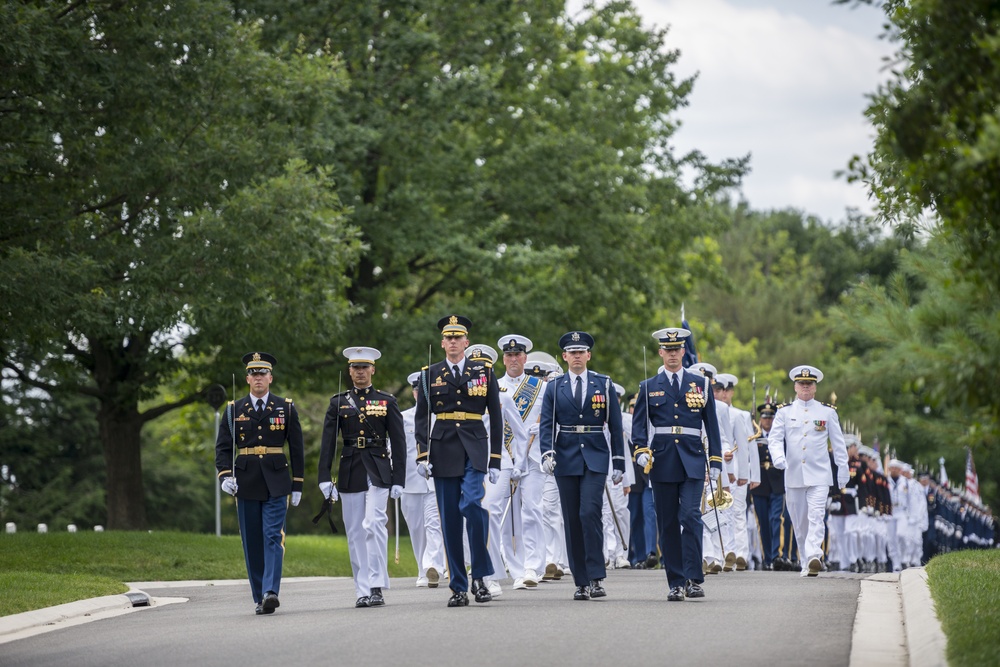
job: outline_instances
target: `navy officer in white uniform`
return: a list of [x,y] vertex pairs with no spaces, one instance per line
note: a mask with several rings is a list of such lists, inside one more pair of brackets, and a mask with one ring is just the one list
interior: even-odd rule
[[837,468],[837,488],[844,489],[850,477],[846,444],[835,407],[815,400],[817,385],[823,378],[823,373],[815,367],[801,364],[788,373],[794,384],[796,399],[789,404],[779,406],[768,439],[768,448],[774,467],[785,471],[785,502],[791,519],[799,554],[804,557],[807,567],[803,568],[802,576],[817,576],[822,569],[826,503],[829,488],[834,482],[828,441],[832,448],[832,456]]
[[[621,484],[625,466],[623,431],[620,408],[611,378],[586,369],[594,342],[590,333],[574,331],[562,335],[559,344],[570,369],[566,374],[551,383],[543,397],[539,434],[543,450],[542,469],[554,475],[558,486],[565,529],[569,563],[577,588],[574,594],[575,601],[607,596],[602,584],[606,574],[603,546],[602,502],[608,471],[608,459],[611,458],[613,484]],[[610,437],[605,437],[605,425],[610,430]]]

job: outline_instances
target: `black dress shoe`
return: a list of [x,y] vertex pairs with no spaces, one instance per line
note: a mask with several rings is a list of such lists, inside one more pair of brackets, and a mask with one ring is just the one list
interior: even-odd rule
[[258,602],[255,608],[255,614],[258,615],[262,615],[266,613],[263,608],[262,602]]
[[640,570],[647,569],[644,561],[639,561],[641,562],[637,562],[632,565],[632,569]]
[[373,587],[371,590],[371,593],[369,597],[370,602],[370,606],[374,607],[379,606],[384,606],[385,604],[381,589],[377,587]]
[[590,600],[590,592],[587,586],[579,586],[576,590],[573,597],[574,600]]
[[454,593],[449,600],[447,606],[450,607],[461,607],[470,605],[467,593],[463,592],[454,592]]
[[590,590],[590,598],[597,598],[604,597],[607,595],[605,590],[601,584],[602,580],[591,580],[589,588]]
[[686,598],[701,598],[705,597],[705,592],[698,583],[689,580],[686,585],[685,592]]
[[763,564],[761,569],[764,571],[772,571],[774,566],[770,563],[766,563],[764,564]]
[[472,584],[472,591],[474,594],[475,600],[478,604],[492,601],[492,596],[487,587],[483,579],[473,579]]
[[369,596],[362,596],[357,599],[355,606],[357,608],[366,608],[371,606],[371,602]]
[[279,607],[280,603],[277,595],[273,592],[268,591],[265,595],[262,601],[263,610],[265,614],[273,613],[275,609]]
[[667,599],[670,601],[684,601],[685,597],[685,593],[683,588],[679,586],[670,588]]
[[657,567],[659,560],[655,552],[651,552],[646,558],[645,563],[646,569],[654,569]]

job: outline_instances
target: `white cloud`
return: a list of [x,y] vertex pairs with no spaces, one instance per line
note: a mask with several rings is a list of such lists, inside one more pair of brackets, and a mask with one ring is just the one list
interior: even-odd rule
[[[842,220],[847,206],[870,211],[864,186],[835,179],[834,172],[845,169],[851,156],[869,152],[873,132],[863,114],[869,94],[887,77],[882,70],[884,56],[891,52],[891,45],[877,38],[883,19],[881,12],[867,7],[865,13],[821,2],[767,2],[757,0],[639,0],[634,3],[647,26],[668,27],[667,46],[681,51],[676,71],[679,76],[699,75],[687,107],[677,113],[683,125],[673,139],[677,151],[700,150],[714,161],[751,153],[751,172],[744,181],[743,195],[755,209],[795,207],[833,221]],[[583,4],[570,1],[570,13]]]

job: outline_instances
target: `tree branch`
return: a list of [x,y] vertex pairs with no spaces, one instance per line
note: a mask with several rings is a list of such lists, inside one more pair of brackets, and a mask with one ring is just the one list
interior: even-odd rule
[[184,397],[174,402],[163,404],[145,411],[140,414],[141,422],[145,423],[157,418],[170,411],[198,401],[203,398],[204,391]]

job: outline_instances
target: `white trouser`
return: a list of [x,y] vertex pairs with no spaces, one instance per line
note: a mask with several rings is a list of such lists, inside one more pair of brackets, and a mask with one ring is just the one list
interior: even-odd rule
[[[722,541],[725,543],[727,529],[731,533],[731,514],[724,511],[717,511],[706,505],[702,508],[706,510],[702,517],[703,527],[703,559],[710,564],[718,563],[722,564],[724,560],[723,544],[720,544],[720,528],[722,533]],[[705,499],[710,499],[713,493],[706,483],[703,493]],[[731,545],[725,544],[727,552]],[[710,488],[715,488],[714,482]]]
[[523,577],[523,561],[519,555],[519,551],[512,547],[511,512],[508,508],[508,502],[511,497],[511,469],[500,469],[496,484],[486,483],[486,487],[483,505],[489,512],[489,527],[488,550],[495,573],[488,578],[495,580],[505,579],[507,570],[513,579]]
[[554,564],[564,570],[568,568],[568,558],[566,550],[566,543],[562,513],[558,488],[553,475],[546,474],[544,479],[542,508],[545,545],[545,558],[546,564]]
[[846,517],[842,515],[834,515],[830,514],[827,519],[828,541],[828,560],[839,563],[844,563],[845,521]]
[[615,486],[611,480],[611,475],[608,475],[603,496],[602,520],[604,533],[604,549],[605,559],[613,563],[619,557],[627,559],[630,534],[630,516],[627,498],[624,492],[624,481]]
[[443,578],[445,568],[445,557],[440,522],[435,493],[431,491],[423,493],[408,493],[404,492],[400,499],[402,512],[407,525],[418,569],[418,578],[426,577],[427,569],[433,566]]
[[387,551],[388,539],[386,507],[390,489],[373,486],[369,483],[369,489],[365,492],[340,494],[344,521],[347,535],[348,547],[357,597],[369,596],[373,587],[389,588],[389,580],[387,568]]
[[906,519],[898,520],[894,518],[890,518],[886,523],[887,532],[886,543],[889,558],[892,562],[893,571],[900,571],[902,566],[900,543],[901,539],[899,533],[904,533]]
[[542,576],[546,563],[545,532],[543,514],[543,497],[546,475],[536,462],[529,460],[526,474],[519,481],[515,500],[519,500],[516,506],[520,511],[520,540],[516,547],[521,550],[524,569],[533,571],[537,576]]
[[733,519],[734,551],[737,557],[742,557],[745,561],[749,559],[750,548],[747,527],[747,502],[748,484],[740,486],[734,483],[729,487],[734,500],[731,510]]
[[747,497],[747,503],[748,507],[746,512],[747,532],[749,551],[751,559],[756,559],[762,563],[763,559],[762,544],[759,529],[759,525],[752,500],[751,494],[748,490]]
[[806,487],[786,488],[785,501],[791,519],[800,558],[803,565],[803,573],[807,572],[807,563],[814,558],[823,559],[822,543],[825,535],[825,505],[829,489],[827,485]]
[[863,518],[859,515],[853,514],[844,516],[844,536],[842,552],[843,559],[841,562],[842,569],[848,569],[851,564],[856,562],[860,557],[860,531]]

